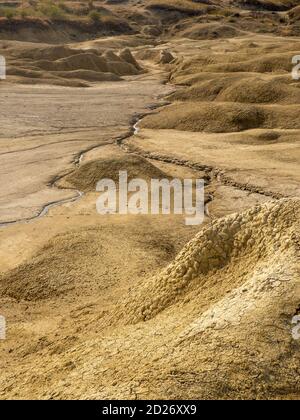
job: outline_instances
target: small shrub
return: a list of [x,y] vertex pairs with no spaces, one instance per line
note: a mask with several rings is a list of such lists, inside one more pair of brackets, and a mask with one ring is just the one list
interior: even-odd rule
[[12,20],[16,14],[15,10],[12,9],[8,7],[4,7],[0,8],[0,16],[5,17],[9,20]]
[[38,10],[45,16],[51,19],[60,19],[64,17],[64,13],[62,9],[60,7],[53,3],[49,1],[45,2],[44,2],[39,5]]
[[101,20],[101,16],[99,12],[95,11],[91,11],[89,14],[89,18],[92,22],[97,23]]
[[24,19],[29,16],[28,10],[24,9],[22,9],[21,11],[20,9],[20,13],[19,11],[21,17]]
[[7,10],[5,15],[8,20],[14,19],[13,18],[15,14],[12,10]]
[[70,12],[70,11],[67,5],[62,1],[61,0],[58,4],[58,7],[64,12],[68,12],[66,13]]
[[209,11],[209,7],[205,4],[195,3],[189,0],[151,0],[146,7],[151,10],[159,9],[163,10],[180,12],[193,15],[205,13]]

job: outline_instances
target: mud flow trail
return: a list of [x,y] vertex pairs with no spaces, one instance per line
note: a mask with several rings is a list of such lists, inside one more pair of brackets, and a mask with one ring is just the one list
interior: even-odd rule
[[[16,16],[0,20],[0,55],[5,56],[7,78],[0,82],[0,313],[6,320],[6,338],[0,341],[0,399],[300,399],[300,342],[297,338],[300,297],[300,163],[299,81],[292,78],[292,59],[300,51],[299,10],[291,0],[284,5],[276,0],[259,0],[260,6],[249,8],[237,0],[234,4],[220,0],[204,2],[160,0],[148,2],[129,1],[91,6],[95,9],[90,17],[83,4],[68,2],[60,24],[48,19],[46,27],[41,10],[29,24],[14,5]],[[141,178],[149,185],[152,179],[203,179],[205,184],[205,218],[201,226],[186,226],[184,215],[99,215],[96,209],[98,180],[110,178],[118,183],[119,171],[125,171],[130,179]]]

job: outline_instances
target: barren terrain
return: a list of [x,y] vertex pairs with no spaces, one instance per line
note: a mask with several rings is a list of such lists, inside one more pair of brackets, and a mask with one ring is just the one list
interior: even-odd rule
[[[7,321],[6,339],[0,341],[0,399],[300,399],[300,342],[292,334],[292,318],[300,313],[300,159],[299,82],[291,76],[293,56],[300,54],[300,11],[297,1],[289,0],[182,0],[59,2],[38,0],[27,5],[20,2],[0,5],[0,54],[6,58],[7,78],[0,81],[0,177],[0,313]],[[206,215],[202,226],[186,226],[182,215],[99,215],[96,210],[96,183],[103,178],[117,179],[118,170],[127,170],[130,178],[200,178],[205,180]]]

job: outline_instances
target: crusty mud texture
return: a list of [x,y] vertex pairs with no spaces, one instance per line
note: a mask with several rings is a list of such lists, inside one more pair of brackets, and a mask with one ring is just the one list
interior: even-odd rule
[[[39,0],[32,2],[0,2],[0,55],[6,59],[6,78],[0,80],[1,107],[0,160],[0,315],[6,318],[6,340],[0,340],[0,399],[250,399],[300,400],[300,346],[298,318],[300,314],[300,78],[295,77],[295,56],[300,55],[300,0],[174,0],[65,2]],[[101,179],[114,180],[118,192],[119,171],[127,171],[129,181],[138,177],[151,186],[151,179],[204,179],[205,188],[205,218],[200,226],[186,226],[185,215],[97,214],[96,205],[99,195],[95,188]]]

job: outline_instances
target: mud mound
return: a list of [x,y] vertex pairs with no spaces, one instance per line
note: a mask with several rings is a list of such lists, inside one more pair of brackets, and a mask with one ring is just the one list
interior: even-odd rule
[[[32,5],[22,11],[21,8],[16,11],[12,8],[8,8],[8,18],[1,18],[0,25],[0,33],[1,39],[24,41],[39,43],[43,42],[45,43],[60,44],[63,42],[68,43],[76,41],[83,41],[97,37],[124,34],[133,34],[134,32],[132,28],[122,16],[118,17],[105,12],[105,9],[101,8],[98,13],[96,10],[93,15],[96,18],[90,18],[87,16],[79,16],[73,13],[67,17],[62,9],[53,4],[49,4],[41,7],[48,9],[45,17],[41,16],[41,9],[33,10]],[[37,6],[42,4],[42,2],[34,2]],[[20,16],[15,15],[17,11]],[[21,16],[25,13],[28,16]],[[66,9],[66,4],[62,7]],[[53,15],[52,13],[61,15]],[[89,7],[87,11],[89,14]]]
[[176,103],[165,108],[158,113],[147,116],[141,123],[141,127],[153,129],[173,129],[185,131],[222,133],[220,132],[237,132],[256,128],[275,129],[296,129],[300,128],[299,118],[297,116],[298,105],[255,105],[238,103],[222,102],[187,102],[185,103]]
[[107,61],[112,62],[120,62],[123,60],[112,50],[108,50],[104,52],[103,56]]
[[206,70],[212,71],[241,72],[255,72],[260,73],[283,72],[291,72],[291,65],[293,53],[288,54],[271,54],[266,57],[261,57],[250,60],[244,62],[228,64],[216,65],[211,65],[206,67]]
[[179,89],[168,97],[171,101],[214,101],[218,96],[222,92],[229,87],[247,77],[247,75],[241,74],[236,75],[236,74],[231,75],[223,74],[221,78],[218,73],[214,74],[201,74],[195,77],[191,76],[190,78],[184,79],[180,78],[180,83],[189,85],[190,87]]
[[132,75],[136,75],[140,73],[140,68],[138,68],[129,63],[125,62],[121,62],[117,61],[118,62],[109,62],[108,65],[108,70],[111,72],[121,76]]
[[27,69],[20,66],[8,66],[6,70],[6,73],[9,77],[10,75],[31,78],[37,78],[37,79],[50,76],[51,78],[51,74],[49,73],[38,70]]
[[[276,289],[276,296],[280,301],[280,292],[299,282],[299,240],[300,200],[284,200],[279,203],[272,202],[254,208],[240,215],[236,214],[214,222],[210,227],[205,228],[186,246],[173,263],[158,276],[147,282],[143,281],[131,292],[121,306],[120,318],[126,323],[134,323],[150,320],[169,307],[179,302],[186,303],[191,300],[200,318],[185,335],[190,337],[197,332],[203,331],[214,323],[223,324],[225,319],[231,318],[243,301],[244,313],[255,308],[255,302],[267,302],[271,305],[273,293]],[[224,317],[210,317],[204,311],[211,307],[210,313],[223,313]],[[230,304],[225,302],[227,293],[231,294],[231,309],[228,313]],[[287,285],[286,270],[292,274]],[[202,305],[203,313],[196,304],[202,300]],[[300,296],[293,298],[295,308]],[[269,311],[268,316],[272,316],[272,305]],[[243,298],[243,288],[246,297],[246,291],[248,299]],[[184,301],[185,296],[189,299]]]
[[142,33],[147,36],[153,37],[157,37],[161,36],[161,35],[163,31],[161,27],[159,27],[159,23],[158,25],[147,25],[142,29]]
[[[220,90],[223,89],[224,83],[226,83],[226,80],[234,82],[239,80],[250,76],[246,73],[240,72],[241,73],[236,72],[232,73],[210,72],[208,73],[195,71],[190,73],[183,71],[181,72],[176,72],[172,73],[171,78],[172,82],[179,85],[186,86],[191,86],[206,82],[208,84],[214,85],[215,82],[219,87],[220,85]],[[182,93],[182,91],[178,89],[177,93]],[[205,83],[203,87],[205,90]]]
[[108,71],[108,67],[107,63],[105,59],[92,53],[86,53],[78,54],[65,58],[53,61],[46,60],[34,61],[32,65],[41,69],[51,71],[70,71],[82,69],[105,72]]
[[[48,243],[46,248],[41,249],[40,253],[34,257],[30,263],[22,265],[11,272],[6,276],[0,276],[0,297],[6,296],[13,298],[19,301],[23,300],[36,301],[43,299],[50,299],[66,293],[73,289],[76,279],[74,276],[76,269],[74,265],[76,249],[78,252],[81,244],[85,243],[81,237],[80,241],[73,237],[73,262],[64,257],[65,251],[67,244],[67,238],[62,237],[59,242],[55,240]],[[58,271],[53,265],[54,259],[56,262],[55,267],[64,265],[64,270]]]
[[181,36],[192,39],[199,40],[208,39],[231,38],[241,35],[241,31],[232,26],[228,25],[224,25],[216,23],[210,24],[199,24],[195,25],[188,29],[183,31],[181,34]]
[[48,304],[50,300],[59,298],[78,301],[79,296],[83,297],[87,295],[102,296],[104,291],[117,285],[120,287],[120,282],[131,282],[133,278],[139,277],[152,266],[162,266],[171,260],[182,246],[185,240],[178,239],[176,233],[167,234],[156,224],[143,223],[137,228],[135,220],[127,224],[101,223],[101,216],[99,216],[99,223],[87,228],[81,228],[77,227],[72,231],[55,236],[28,262],[24,263],[5,275],[0,275],[0,299],[9,297],[21,301],[35,302],[42,301],[41,305]]
[[[61,86],[70,87],[89,87],[89,84],[85,83],[84,80],[89,80],[88,76],[84,71],[80,72],[52,72],[54,73],[34,70],[30,70],[19,67],[9,66],[7,69],[7,74],[14,83],[29,84],[45,84]],[[96,73],[97,76],[101,81],[105,79],[99,77],[105,75],[105,73]],[[118,76],[112,75],[112,77],[117,77]],[[73,80],[68,80],[71,78]]]
[[138,51],[135,55],[136,58],[140,60],[151,61],[157,61],[160,53],[160,51],[156,49],[152,48],[146,48]]
[[253,77],[249,78],[240,76],[231,76],[205,81],[194,84],[190,88],[179,91],[170,96],[170,100],[201,101],[209,100],[212,101],[249,103],[284,103],[295,104],[300,102],[300,92],[298,88],[286,85],[277,80],[263,80]]
[[[70,82],[68,79],[78,79],[79,86],[89,86],[84,82],[117,81],[121,80],[119,76],[132,75],[137,75],[143,71],[132,55],[129,49],[120,51],[119,55],[112,51],[103,52],[95,48],[85,49],[74,49],[64,46],[48,46],[46,45],[34,47],[30,44],[25,44],[23,48],[17,48],[12,50],[8,74],[21,77],[20,82],[30,83],[31,79],[36,79],[33,83],[46,83],[43,79],[47,79],[47,83],[53,79],[53,84],[59,84],[67,86],[75,86],[74,80]],[[27,77],[27,81],[22,79]]]
[[288,12],[288,15],[290,19],[294,22],[300,20],[300,6],[298,6],[294,8]]
[[64,45],[60,45],[50,46],[45,45],[38,47],[40,46],[23,48],[16,54],[20,57],[35,60],[56,60],[72,56],[79,53],[81,51],[76,50]]
[[250,80],[245,79],[236,83],[219,94],[217,100],[224,101],[233,102],[256,103],[300,103],[300,91],[296,88],[294,88],[281,84],[274,80],[270,81],[256,80],[254,79]]
[[[123,49],[128,48],[132,49],[135,48],[143,47],[149,43],[149,39],[142,35],[138,34],[134,36],[130,35],[125,35],[113,36],[101,38],[94,39],[89,41],[89,45],[102,50],[113,50],[117,52]],[[81,45],[86,46],[86,42]]]
[[172,79],[178,83],[181,83],[178,78],[197,76],[198,77],[202,73],[206,73],[207,76],[212,73],[252,73],[290,73],[292,70],[292,59],[296,52],[283,52],[279,54],[263,50],[256,51],[254,49],[246,52],[241,51],[240,53],[212,54],[205,54],[177,62],[172,75]]
[[170,52],[166,50],[162,50],[160,53],[159,58],[158,60],[159,64],[169,64],[174,61],[175,58],[174,57],[171,52]]
[[83,79],[79,79],[75,78],[71,79],[67,78],[51,76],[47,77],[43,76],[43,78],[32,78],[28,77],[24,78],[18,78],[12,81],[17,84],[28,85],[49,85],[65,87],[83,88],[87,88],[91,86],[87,80],[86,83]]
[[119,171],[127,170],[129,180],[136,178],[140,178],[147,181],[153,178],[158,179],[162,179],[167,177],[164,173],[150,163],[146,159],[133,155],[129,155],[127,156],[123,156],[112,159],[87,162],[65,178],[64,181],[69,185],[81,191],[95,191],[97,183],[102,179],[107,178],[111,179],[118,183],[119,179]]
[[274,131],[267,131],[262,133],[257,136],[258,140],[264,141],[266,142],[270,142],[275,141],[281,138],[281,133]]
[[75,70],[73,71],[65,72],[63,71],[53,72],[53,74],[63,78],[66,79],[70,78],[73,79],[73,78],[78,79],[84,80],[90,82],[113,81],[121,81],[122,79],[117,75],[113,73],[107,72],[98,72],[90,70]]
[[127,49],[122,50],[119,55],[120,59],[130,64],[135,68],[139,70],[141,69],[138,63],[134,57],[133,56],[129,48],[125,48]]
[[134,61],[137,64],[133,64],[126,61],[120,56],[116,61],[108,61],[103,57],[96,54],[92,52],[87,52],[85,53],[81,53],[65,58],[53,62],[45,61],[33,62],[33,65],[42,68],[46,70],[57,71],[66,71],[83,70],[99,71],[105,73],[109,72],[114,73],[118,75],[135,75],[139,73],[140,69],[139,65]]
[[137,52],[136,57],[141,60],[152,61],[157,64],[168,64],[174,61],[176,59],[175,58],[172,53],[168,50],[162,50],[150,48],[149,49],[147,48]]
[[222,132],[235,132],[263,126],[265,119],[264,112],[257,107],[237,104],[191,103],[187,104],[177,104],[169,106],[160,112],[146,117],[141,124],[142,127],[154,129],[173,129],[191,131]]
[[289,0],[238,0],[238,4],[243,7],[249,7],[249,9],[256,9],[261,10],[259,9],[270,11],[285,11],[295,6],[296,2],[297,1]]
[[182,14],[195,16],[196,15],[203,14],[209,10],[209,8],[207,4],[196,3],[192,1],[188,0],[152,0],[147,4],[146,8],[156,12],[177,12]]

